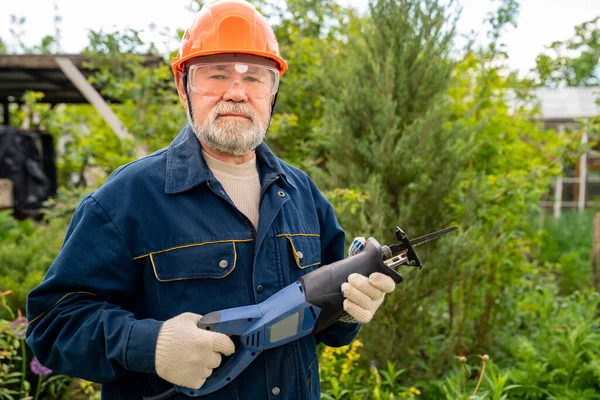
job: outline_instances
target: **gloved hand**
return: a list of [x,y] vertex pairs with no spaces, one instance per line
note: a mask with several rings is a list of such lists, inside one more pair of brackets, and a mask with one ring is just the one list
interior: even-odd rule
[[[342,294],[345,298],[343,305],[345,312],[340,319],[342,322],[366,323],[370,321],[378,308],[382,304],[385,294],[393,291],[395,287],[395,283],[392,278],[381,273],[372,273],[368,278],[359,274],[351,274],[348,278],[348,282],[343,284],[341,288]],[[358,237],[354,239],[349,251],[350,256],[354,255],[363,250],[366,239],[362,237]]]
[[199,389],[211,374],[213,369],[219,366],[221,362],[221,354],[230,355],[235,352],[235,346],[229,337],[223,334],[200,329],[197,325],[202,316],[194,313],[183,313],[165,322],[159,332],[156,349],[155,363],[157,374],[162,378],[176,385],[193,389]]

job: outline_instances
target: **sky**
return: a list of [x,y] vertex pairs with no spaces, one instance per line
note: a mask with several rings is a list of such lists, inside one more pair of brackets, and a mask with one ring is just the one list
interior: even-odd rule
[[[195,15],[189,10],[191,0],[150,1],[146,0],[104,0],[100,1],[78,0],[0,0],[0,38],[10,44],[13,40],[10,32],[12,15],[26,19],[23,29],[23,41],[28,45],[38,45],[44,35],[54,35],[54,15],[60,15],[61,49],[66,53],[78,53],[87,45],[89,30],[112,32],[118,29],[131,28],[141,31],[143,40],[153,40],[164,53],[177,49],[179,43],[167,40],[158,33],[167,27],[172,34],[178,29],[186,29]],[[509,54],[508,66],[525,74],[535,65],[535,57],[553,42],[565,40],[573,36],[575,26],[600,15],[600,0],[521,0],[520,14],[518,20],[518,27],[510,29],[506,32],[503,39]],[[482,22],[487,14],[497,8],[498,3],[492,0],[458,0],[463,9],[457,25],[458,33],[465,34],[476,32],[478,43],[484,43],[486,27]],[[368,0],[338,0],[344,4],[351,5],[362,11],[367,9]]]

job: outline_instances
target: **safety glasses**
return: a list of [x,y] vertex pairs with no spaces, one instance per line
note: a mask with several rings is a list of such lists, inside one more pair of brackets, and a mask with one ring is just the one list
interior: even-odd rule
[[188,72],[190,89],[198,94],[206,96],[221,96],[231,90],[236,85],[240,85],[248,97],[259,99],[267,98],[276,94],[278,89],[279,79],[279,73],[277,69],[267,66],[254,63],[238,62],[215,62],[211,63],[198,63],[189,66]]

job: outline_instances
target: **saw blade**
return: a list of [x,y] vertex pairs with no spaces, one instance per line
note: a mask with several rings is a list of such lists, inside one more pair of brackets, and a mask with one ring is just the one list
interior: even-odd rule
[[414,247],[421,245],[430,241],[438,238],[446,234],[454,231],[459,229],[455,226],[437,231],[420,237],[410,240],[411,245]]
[[[452,227],[447,228],[410,240],[409,240],[412,247],[416,247],[423,244],[436,239],[446,234],[454,231],[458,229],[455,225]],[[388,246],[394,255],[395,254],[407,250],[403,243],[399,243]]]

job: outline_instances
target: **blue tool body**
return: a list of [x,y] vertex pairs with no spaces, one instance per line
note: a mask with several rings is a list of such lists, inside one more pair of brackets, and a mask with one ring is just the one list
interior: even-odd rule
[[209,326],[211,331],[240,336],[240,346],[223,367],[216,369],[200,389],[192,389],[181,387],[176,387],[177,392],[183,393],[191,397],[198,397],[216,391],[224,386],[236,377],[264,350],[284,344],[310,334],[315,326],[320,309],[306,302],[303,288],[301,282],[295,282],[280,291],[265,301],[257,305],[240,307],[224,310],[206,315],[201,322],[206,321],[205,317],[214,317],[218,314],[219,321]]

